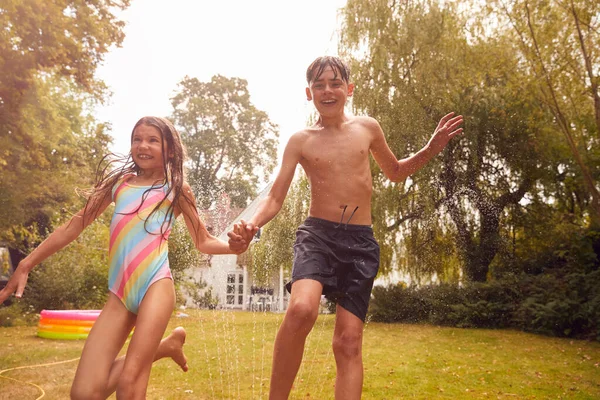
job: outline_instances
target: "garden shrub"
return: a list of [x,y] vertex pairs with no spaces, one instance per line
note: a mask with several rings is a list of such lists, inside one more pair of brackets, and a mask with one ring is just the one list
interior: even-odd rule
[[46,309],[101,309],[107,299],[108,259],[108,244],[109,230],[107,226],[101,222],[95,222],[86,228],[79,238],[68,246],[60,251],[32,270],[22,301],[26,305],[31,307],[37,312]]
[[463,286],[443,284],[418,287],[407,287],[403,285],[395,285],[374,288],[369,312],[373,321],[413,323],[422,322],[458,327],[479,328],[510,328],[556,336],[599,339],[600,315],[600,270],[587,274],[580,273],[560,274],[522,275],[500,280],[495,280],[485,283],[471,283]]

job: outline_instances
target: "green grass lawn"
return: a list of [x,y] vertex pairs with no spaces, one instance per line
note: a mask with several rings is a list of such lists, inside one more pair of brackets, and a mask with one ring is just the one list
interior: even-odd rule
[[[363,346],[365,373],[363,399],[443,398],[454,399],[476,398],[507,399],[600,399],[600,343],[544,337],[515,331],[459,329],[421,325],[383,324],[370,322],[366,326]],[[171,360],[161,360],[154,365],[148,392],[148,399],[267,399],[273,341],[283,315],[277,314],[189,310],[190,318],[172,318],[170,329],[181,324],[189,332],[185,348],[191,370],[184,374]],[[303,362],[290,399],[333,399],[335,372],[335,364],[330,344],[333,331],[334,316],[321,315],[308,339]],[[61,341],[36,338],[36,327],[1,328],[0,371],[16,367],[51,363],[78,358],[84,341]],[[67,399],[77,360],[66,363],[6,371],[0,376],[0,399],[36,399],[45,391],[45,399]],[[34,383],[38,388],[22,382]]]

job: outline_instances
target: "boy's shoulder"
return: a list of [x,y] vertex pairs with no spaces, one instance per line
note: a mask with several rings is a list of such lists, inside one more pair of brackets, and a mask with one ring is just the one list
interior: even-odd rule
[[[375,118],[368,116],[355,116],[353,115],[348,117],[347,124],[350,125],[357,125],[364,129],[369,131],[376,130],[381,130],[380,126],[378,122]],[[297,131],[291,135],[289,141],[292,142],[299,143],[304,141],[310,136],[316,132],[322,131],[322,128],[316,124],[305,127]]]
[[297,131],[290,136],[289,141],[291,143],[299,143],[305,141],[314,129],[314,127],[307,126]]
[[368,116],[353,116],[351,120],[351,122],[362,125],[363,126],[370,129],[374,128],[379,127],[379,123],[378,122],[375,118]]

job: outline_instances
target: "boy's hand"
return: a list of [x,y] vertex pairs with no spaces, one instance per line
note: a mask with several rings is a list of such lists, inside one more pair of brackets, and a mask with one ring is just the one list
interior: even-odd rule
[[242,220],[241,219],[241,224],[244,231],[245,235],[249,235],[251,239],[255,236],[259,229],[260,228],[252,223],[247,223]]
[[12,275],[7,284],[0,292],[0,305],[4,303],[7,298],[14,293],[17,298],[21,298],[23,294],[28,278],[28,272],[25,267],[21,267],[20,263]]
[[243,240],[249,243],[252,241],[259,228],[251,223],[247,223],[243,220],[241,220],[240,223],[234,224],[234,229],[228,233],[228,237],[232,240],[236,241],[237,240]]
[[431,139],[428,144],[428,147],[436,154],[440,153],[452,138],[463,132],[463,128],[458,128],[463,122],[462,114],[453,118],[454,112],[451,112],[443,117],[438,124]]

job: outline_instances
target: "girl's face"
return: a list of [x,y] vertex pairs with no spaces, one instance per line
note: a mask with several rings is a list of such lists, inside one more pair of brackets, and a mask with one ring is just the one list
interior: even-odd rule
[[168,148],[163,150],[163,139],[160,130],[153,126],[141,124],[135,128],[132,136],[131,149],[131,153],[134,163],[142,170],[152,170],[157,169],[164,170],[164,166],[163,151],[168,152]]

